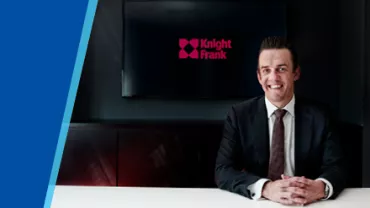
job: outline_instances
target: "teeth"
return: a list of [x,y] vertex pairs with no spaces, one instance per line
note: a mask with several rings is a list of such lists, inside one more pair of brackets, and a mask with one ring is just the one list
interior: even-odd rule
[[282,87],[282,85],[271,85],[270,87],[273,89],[277,89]]

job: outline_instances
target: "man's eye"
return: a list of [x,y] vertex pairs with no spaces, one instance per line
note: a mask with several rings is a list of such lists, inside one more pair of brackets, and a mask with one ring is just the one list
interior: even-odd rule
[[282,71],[286,71],[286,68],[280,67],[278,70],[282,72]]
[[263,73],[265,73],[265,74],[270,72],[270,69],[266,68],[264,70],[263,68]]

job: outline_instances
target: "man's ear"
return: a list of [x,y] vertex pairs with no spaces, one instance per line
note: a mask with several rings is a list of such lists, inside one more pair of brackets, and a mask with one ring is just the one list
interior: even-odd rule
[[256,72],[258,80],[258,81],[262,86],[261,78],[262,80],[261,75],[259,69],[257,69]]
[[298,66],[294,72],[294,81],[295,81],[299,80],[301,73],[300,66]]

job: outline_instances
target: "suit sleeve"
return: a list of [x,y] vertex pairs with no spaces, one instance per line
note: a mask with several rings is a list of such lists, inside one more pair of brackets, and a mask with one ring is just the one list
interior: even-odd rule
[[239,129],[237,125],[237,118],[234,107],[233,107],[227,116],[224,126],[223,134],[217,156],[216,160],[215,169],[215,179],[217,186],[221,189],[236,193],[246,197],[252,199],[252,194],[248,188],[248,186],[256,182],[261,178],[255,175],[248,172],[248,170],[242,170],[238,161],[240,161],[242,154],[241,155],[242,149],[240,139],[240,134]]
[[342,142],[331,120],[327,119],[325,123],[324,140],[323,139],[324,144],[324,148],[323,159],[321,169],[321,174],[319,178],[323,178],[329,181],[332,186],[333,190],[332,191],[332,196],[328,199],[334,199],[342,192],[346,185],[346,177],[347,179],[346,166],[347,162],[344,155],[343,147]]

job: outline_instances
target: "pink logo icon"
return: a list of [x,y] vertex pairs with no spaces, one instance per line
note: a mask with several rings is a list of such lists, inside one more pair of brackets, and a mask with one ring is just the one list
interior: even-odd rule
[[[227,59],[227,54],[230,49],[232,49],[232,41],[229,39],[223,39],[225,38],[220,39],[212,38],[213,39],[203,38],[199,39],[197,38],[193,38],[189,40],[185,38],[179,38],[179,45],[180,49],[179,54],[179,59],[185,59],[189,58],[196,59],[203,59],[207,60],[208,59],[213,60],[217,59],[219,60],[223,60]],[[192,52],[187,52],[190,48]]]
[[[185,59],[190,57],[190,58],[194,59],[198,59],[199,55],[197,48],[199,45],[199,40],[194,38],[189,41],[188,40],[184,38],[180,38],[179,41],[179,48],[180,46],[179,57],[181,59]],[[190,53],[186,52],[185,49],[186,46],[188,45],[190,44],[193,49]]]

